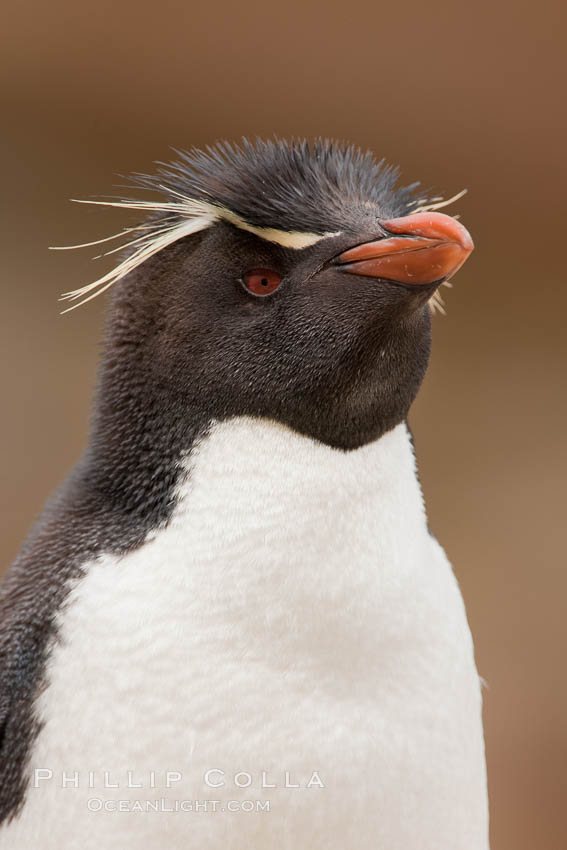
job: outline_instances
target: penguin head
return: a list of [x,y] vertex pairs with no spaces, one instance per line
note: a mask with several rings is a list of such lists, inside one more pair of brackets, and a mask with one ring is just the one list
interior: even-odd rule
[[212,421],[243,415],[267,417],[332,446],[351,450],[375,439],[405,419],[425,373],[430,350],[431,304],[438,287],[458,270],[474,246],[468,233],[455,219],[419,205],[414,196],[416,185],[396,189],[397,173],[352,147],[323,142],[314,144],[273,141],[235,147],[224,144],[208,151],[180,155],[179,162],[162,167],[156,176],[136,176],[138,186],[159,191],[166,198],[162,203],[123,201],[117,205],[147,208],[158,214],[135,233],[137,246],[118,267],[117,276],[123,278],[114,292],[106,361],[136,370],[139,383],[169,404]]

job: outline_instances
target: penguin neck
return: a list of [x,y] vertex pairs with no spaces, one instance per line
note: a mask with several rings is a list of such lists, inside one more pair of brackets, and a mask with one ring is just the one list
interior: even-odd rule
[[[184,394],[176,395],[146,368],[144,381],[132,379],[140,374],[135,355],[118,352],[104,361],[89,449],[75,477],[80,489],[68,488],[69,503],[88,502],[83,515],[92,514],[113,532],[102,546],[116,552],[129,550],[169,523],[194,529],[194,517],[200,516],[200,535],[216,535],[215,520],[221,520],[227,537],[263,534],[273,542],[273,552],[287,552],[285,537],[300,547],[302,533],[308,546],[317,547],[341,534],[356,536],[397,533],[390,530],[427,527],[410,436],[406,424],[402,422],[373,441],[352,450],[337,449],[271,419],[243,415],[215,420],[209,405],[199,403]],[[135,353],[145,356],[136,344]]]
[[426,522],[410,432],[404,421],[374,441],[352,450],[336,449],[273,420],[248,416],[238,416],[217,422],[204,414],[191,419],[164,417],[162,409],[144,434],[116,428],[108,430],[99,427],[82,466],[80,478],[84,492],[102,493],[109,509],[128,512],[132,504],[138,504],[141,524],[149,531],[168,522],[174,514],[177,521],[191,513],[197,493],[216,501],[211,511],[229,510],[242,529],[270,524],[270,516],[283,524],[321,522],[339,528],[357,505],[365,505],[369,514],[373,510],[392,519],[395,513],[400,527],[417,520],[421,525]]

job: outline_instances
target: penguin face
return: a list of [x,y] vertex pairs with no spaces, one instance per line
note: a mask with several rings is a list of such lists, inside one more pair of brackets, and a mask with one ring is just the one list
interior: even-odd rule
[[413,187],[394,189],[394,175],[350,148],[315,147],[311,149],[277,144],[239,149],[223,167],[203,155],[168,175],[174,192],[218,210],[206,227],[172,242],[139,266],[121,282],[114,303],[109,346],[115,350],[124,336],[137,336],[136,367],[144,373],[148,391],[157,386],[162,397],[176,400],[176,409],[197,410],[212,421],[242,415],[268,417],[336,448],[353,449],[375,439],[405,419],[425,373],[430,349],[430,301],[438,286],[456,271],[473,248],[466,230],[449,216],[430,211],[414,212]]

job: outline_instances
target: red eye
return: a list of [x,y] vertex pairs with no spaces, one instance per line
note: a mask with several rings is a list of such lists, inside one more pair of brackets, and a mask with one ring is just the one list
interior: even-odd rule
[[260,268],[262,269],[254,269],[246,273],[243,277],[243,282],[246,289],[251,293],[258,296],[265,296],[274,292],[278,287],[281,282],[281,276],[273,270]]

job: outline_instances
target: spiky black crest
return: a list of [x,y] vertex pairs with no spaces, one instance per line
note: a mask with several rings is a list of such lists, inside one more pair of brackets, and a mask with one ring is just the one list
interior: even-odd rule
[[343,230],[349,219],[348,210],[361,205],[376,205],[379,217],[402,215],[410,211],[413,193],[419,184],[396,189],[398,170],[375,160],[371,152],[363,152],[353,145],[320,139],[311,144],[305,140],[258,140],[254,143],[244,139],[240,146],[223,141],[203,151],[196,149],[189,152],[176,151],[179,161],[170,164],[160,163],[156,175],[136,175],[131,179],[135,185],[162,193],[172,192],[226,208],[256,227],[322,233]]

